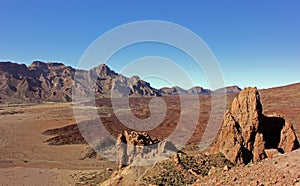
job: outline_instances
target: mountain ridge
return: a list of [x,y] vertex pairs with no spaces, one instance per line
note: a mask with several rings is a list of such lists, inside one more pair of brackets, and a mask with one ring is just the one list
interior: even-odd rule
[[[213,91],[197,86],[186,90],[177,86],[169,88],[164,88],[158,89],[154,88],[147,82],[141,79],[137,76],[127,77],[117,73],[111,69],[105,64],[101,64],[89,70],[76,69],[58,62],[50,62],[34,61],[29,65],[15,63],[9,61],[5,62],[0,62],[0,94],[1,92],[0,103],[13,102],[22,102],[26,101],[35,102],[43,102],[47,101],[62,102],[67,102],[72,100],[72,87],[78,94],[78,96],[87,96],[94,90],[96,97],[107,97],[111,96],[111,90],[114,90],[115,95],[122,97],[131,96],[161,96],[176,95],[213,94],[225,93],[230,94],[239,93],[240,88],[236,86],[226,87]],[[94,83],[97,87],[88,87],[84,85]],[[82,82],[83,79],[87,82]]]

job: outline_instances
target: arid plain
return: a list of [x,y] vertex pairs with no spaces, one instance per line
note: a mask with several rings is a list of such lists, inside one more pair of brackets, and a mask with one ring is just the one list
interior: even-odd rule
[[[73,185],[77,183],[84,183],[99,184],[110,177],[113,172],[117,169],[117,164],[104,158],[84,158],[86,151],[86,146],[83,139],[75,125],[76,121],[73,112],[73,107],[72,103],[46,103],[31,105],[27,104],[21,105],[1,105],[0,112],[0,147],[1,151],[0,156],[0,184],[5,185]],[[261,100],[266,114],[278,112],[285,116],[294,126],[297,136],[300,136],[300,83],[287,86],[269,89],[260,90]],[[174,130],[180,109],[178,105],[178,97],[174,96],[166,96],[164,98],[167,104],[169,113],[158,129],[148,132],[153,136],[160,138],[164,138]],[[210,97],[207,95],[199,95],[200,105],[201,112],[197,127],[190,141],[192,145],[197,146],[204,129],[210,113]],[[145,107],[138,107],[134,104],[131,104],[134,114],[141,118],[146,118],[149,114],[148,112],[147,99],[139,98],[132,98],[137,99],[133,103],[143,102]],[[120,131],[124,129],[115,121],[116,117],[112,116],[104,121],[112,133]],[[42,134],[47,130],[59,128],[62,130],[69,125],[73,126],[73,131],[66,134],[60,133],[49,135]],[[299,151],[295,151],[291,156],[291,162],[299,171],[299,166],[295,157],[299,156]],[[104,98],[99,100],[99,106],[109,108],[110,106],[108,99]],[[231,103],[236,94],[227,95],[227,103],[229,109]],[[197,153],[196,149],[187,147],[186,149],[192,153]],[[250,174],[255,174],[255,171],[250,171]],[[288,154],[285,162],[289,161]],[[54,145],[49,145],[52,141]],[[90,118],[81,118],[88,120]]]

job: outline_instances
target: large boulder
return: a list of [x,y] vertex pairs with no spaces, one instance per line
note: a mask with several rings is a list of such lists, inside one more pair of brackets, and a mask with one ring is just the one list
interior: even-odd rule
[[249,87],[241,91],[239,95],[233,101],[231,111],[227,111],[224,115],[224,120],[220,132],[213,145],[212,150],[213,153],[223,153],[227,159],[234,163],[243,163],[256,162],[266,158],[265,149],[278,149],[279,152],[289,152],[299,147],[299,143],[296,136],[295,132],[291,123],[278,114],[268,116],[264,116],[259,94],[256,88]]

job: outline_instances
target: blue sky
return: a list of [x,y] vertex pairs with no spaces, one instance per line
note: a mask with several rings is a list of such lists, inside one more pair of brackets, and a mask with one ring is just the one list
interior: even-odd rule
[[[117,1],[60,1],[56,0],[50,1],[12,1],[0,1],[0,61],[10,61],[28,64],[35,60],[50,61],[58,61],[76,67],[85,51],[93,41],[106,32],[113,28],[133,21],[150,20],[160,20],[173,22],[191,30],[204,40],[214,53],[221,67],[226,85],[237,85],[241,87],[250,86],[256,86],[260,88],[266,88],[300,82],[300,1],[295,0],[285,1],[270,0],[262,1],[255,0],[251,1],[216,0],[208,1],[178,1],[174,0],[154,1],[145,0]],[[150,45],[140,48],[124,54],[120,53],[118,60],[112,67],[118,72],[124,62],[139,56],[153,53],[147,51]],[[195,84],[209,88],[207,83],[201,74],[190,75]],[[184,59],[175,61],[182,66],[186,66],[188,73],[193,74],[192,69]],[[152,83],[157,86],[164,86],[156,82]],[[172,58],[172,52],[169,57]]]

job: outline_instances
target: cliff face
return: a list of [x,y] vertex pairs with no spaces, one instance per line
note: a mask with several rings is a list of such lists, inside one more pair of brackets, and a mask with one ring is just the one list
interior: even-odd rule
[[262,115],[262,106],[259,94],[256,88],[246,88],[240,92],[240,94],[233,101],[231,111],[227,111],[224,115],[224,121],[220,133],[213,146],[212,151],[215,153],[222,152],[232,163],[247,163],[251,161],[256,162],[265,158],[266,156],[265,149],[276,149],[280,152],[289,152],[299,147],[299,143],[291,123],[285,120],[280,114],[276,114],[268,116]]
[[84,98],[90,96],[95,97],[111,97],[111,95],[119,97],[138,96],[154,96],[177,95],[213,94],[235,94],[241,90],[237,87],[227,87],[214,91],[200,87],[194,87],[188,90],[183,89],[177,86],[170,88],[155,89],[147,82],[142,80],[137,76],[135,76],[128,78],[111,70],[107,65],[102,64],[89,70],[81,70],[72,68],[61,63],[45,62],[36,61],[27,67],[27,65],[8,62],[0,62],[0,103],[42,102],[47,101],[63,102],[72,100],[72,90],[76,93],[77,98]]
[[26,67],[27,66],[8,62],[0,63],[0,77],[1,81],[0,84],[1,98],[2,102],[12,102],[33,101],[43,101],[41,100],[50,101],[70,101],[72,82],[73,84],[72,78],[75,70],[60,63],[53,63],[33,62],[30,66]]
[[[160,96],[159,91],[151,87],[150,84],[142,80],[135,76],[130,78],[125,77],[112,71],[107,65],[102,64],[88,71],[82,70],[77,70],[69,66],[66,66],[61,63],[47,63],[36,61],[29,66],[8,62],[0,62],[0,94],[1,92],[0,102],[21,102],[28,101],[32,102],[53,101],[72,101],[72,87],[78,96],[86,96],[92,92],[98,97],[106,97],[110,96],[111,90],[112,88],[117,91],[121,97],[134,95],[137,96]],[[91,83],[96,86],[91,87]],[[125,87],[125,89],[120,89],[120,87]]]

